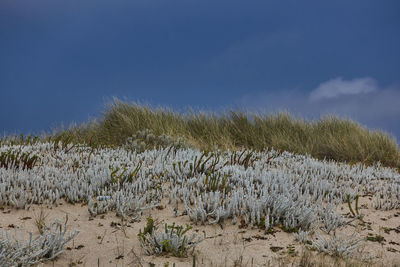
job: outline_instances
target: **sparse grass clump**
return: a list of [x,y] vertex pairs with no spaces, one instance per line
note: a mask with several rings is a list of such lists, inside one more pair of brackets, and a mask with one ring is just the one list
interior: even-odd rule
[[46,224],[46,220],[49,214],[44,212],[42,208],[40,211],[40,212],[35,219],[35,224],[37,228],[39,233],[42,234],[47,228]]
[[288,151],[301,154],[307,154],[320,159],[331,159],[343,162],[372,164],[379,161],[385,166],[400,167],[400,152],[396,141],[385,133],[380,131],[371,131],[348,119],[340,119],[336,117],[326,117],[320,120],[310,122],[295,118],[285,113],[273,115],[261,115],[238,111],[232,111],[228,114],[218,116],[214,114],[194,113],[184,115],[165,109],[152,109],[146,106],[124,103],[116,100],[106,111],[101,119],[79,127],[72,128],[67,131],[78,142],[88,143],[93,142],[111,146],[118,146],[126,144],[127,140],[136,147],[145,149],[149,146],[157,145],[157,142],[168,142],[166,135],[172,143],[179,139],[182,143],[190,145],[206,151],[212,151],[217,147],[223,150],[238,150],[244,148],[260,151],[269,148]]
[[[305,249],[300,256],[300,260],[298,264],[292,263],[292,266],[305,267],[329,267],[333,266],[348,267],[369,267],[376,266],[382,267],[386,265],[381,264],[375,264],[372,262],[360,259],[351,258],[347,258],[337,257],[322,253],[316,254],[306,249]],[[388,265],[393,267],[397,265],[395,265]]]

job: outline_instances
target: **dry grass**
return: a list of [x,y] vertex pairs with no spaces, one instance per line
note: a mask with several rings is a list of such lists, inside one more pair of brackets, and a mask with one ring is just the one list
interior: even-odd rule
[[[354,258],[348,258],[336,257],[328,255],[321,253],[313,253],[306,249],[302,253],[300,258],[298,262],[292,264],[299,267],[382,267],[387,265],[377,263],[373,263],[372,261],[365,260]],[[397,266],[394,262],[390,267],[395,267]]]
[[46,228],[47,228],[46,223],[47,218],[49,214],[44,212],[42,208],[37,216],[35,216],[35,224],[39,233],[42,234],[43,234]]
[[179,114],[167,109],[153,109],[144,105],[124,103],[117,100],[107,108],[100,120],[68,129],[69,133],[73,135],[75,139],[82,142],[112,145],[122,145],[128,137],[143,129],[149,129],[156,135],[166,134],[175,137],[184,137],[190,144],[203,150],[211,150],[215,148],[236,150],[243,147],[256,150],[261,150],[271,147],[297,153],[308,154],[320,159],[325,158],[352,163],[359,162],[370,164],[379,161],[385,166],[400,167],[400,152],[396,141],[385,133],[380,131],[371,131],[348,119],[342,119],[332,116],[315,121],[307,121],[293,117],[286,113],[267,115],[254,114],[241,111],[231,111],[222,115],[198,113]]

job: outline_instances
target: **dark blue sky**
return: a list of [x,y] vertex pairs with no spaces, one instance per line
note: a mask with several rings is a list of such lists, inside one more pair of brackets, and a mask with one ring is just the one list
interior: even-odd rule
[[352,118],[371,128],[381,128],[400,138],[400,2],[380,0],[293,1],[181,0],[112,0],[61,1],[55,0],[0,0],[0,131],[9,133],[47,130],[61,123],[82,122],[100,114],[104,106],[113,96],[182,110],[189,106],[202,109],[219,110],[237,106],[252,111],[275,112],[283,109],[308,118],[318,118],[322,115],[332,113]]

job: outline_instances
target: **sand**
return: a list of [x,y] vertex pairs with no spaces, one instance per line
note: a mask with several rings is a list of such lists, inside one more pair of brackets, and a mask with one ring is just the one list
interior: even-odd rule
[[[187,215],[175,217],[172,208],[163,200],[162,204],[163,208],[144,212],[140,222],[130,222],[124,221],[112,212],[91,219],[86,205],[78,204],[73,205],[63,202],[57,207],[50,208],[43,206],[34,205],[28,210],[19,210],[2,207],[0,215],[0,228],[11,230],[16,227],[22,227],[27,231],[39,234],[34,222],[42,210],[47,215],[46,224],[58,219],[64,221],[68,215],[67,225],[69,230],[79,230],[79,234],[67,244],[64,252],[55,260],[42,263],[37,266],[148,266],[153,263],[157,266],[164,266],[168,262],[170,266],[192,266],[193,256],[189,255],[186,259],[166,255],[162,256],[148,256],[143,253],[137,235],[146,223],[146,217],[151,216],[159,221],[163,227],[164,223],[175,223],[181,225],[191,224],[193,228],[190,233],[194,232],[205,240],[197,245],[193,253],[196,257],[197,266],[275,266],[279,263],[285,266],[295,265],[300,259],[305,246],[296,241],[292,233],[287,233],[275,226],[273,234],[264,234],[264,230],[254,227],[241,228],[239,223],[234,225],[229,220],[220,225],[195,225],[191,223]],[[336,231],[337,235],[349,235],[356,234],[361,237],[381,235],[385,239],[381,242],[364,241],[356,258],[369,261],[367,263],[388,266],[395,264],[400,265],[400,210],[384,211],[378,211],[372,208],[368,197],[362,197],[360,201],[360,212],[364,214],[363,221],[357,219]],[[339,210],[343,215],[349,212],[347,205],[342,205]]]

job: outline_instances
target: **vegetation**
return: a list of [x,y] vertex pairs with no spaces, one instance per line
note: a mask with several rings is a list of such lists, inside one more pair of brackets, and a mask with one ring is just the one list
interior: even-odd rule
[[187,256],[188,250],[195,247],[199,243],[203,240],[201,238],[197,238],[196,233],[191,236],[186,235],[187,232],[193,228],[189,225],[186,225],[186,227],[180,226],[176,226],[174,222],[172,225],[165,224],[164,232],[157,232],[158,225],[150,216],[147,220],[147,224],[143,230],[139,232],[138,237],[140,242],[143,249],[146,254],[151,255],[171,254],[177,257],[183,257]]
[[[259,151],[269,148],[303,154],[308,154],[319,159],[330,159],[342,162],[372,164],[379,161],[385,166],[400,168],[400,152],[399,147],[394,138],[383,132],[369,130],[361,126],[357,122],[332,116],[314,121],[307,121],[293,117],[286,113],[267,115],[254,114],[241,111],[231,111],[222,115],[198,113],[180,114],[167,109],[154,109],[143,105],[126,103],[115,100],[106,110],[101,118],[83,125],[70,127],[68,130],[49,135],[45,139],[57,139],[62,141],[64,147],[66,142],[85,143],[91,146],[119,146],[132,144],[140,150],[147,149],[151,146],[160,146],[179,143],[199,148],[206,151],[213,151],[216,147],[222,150],[239,150],[243,148]],[[32,141],[32,137],[13,138],[14,144],[19,140],[24,143]]]
[[54,259],[63,252],[66,244],[76,236],[79,232],[77,231],[70,232],[66,235],[67,229],[66,224],[67,226],[68,217],[64,225],[63,225],[57,220],[48,227],[43,228],[39,235],[34,236],[29,232],[29,239],[24,241],[24,230],[16,228],[13,234],[6,230],[0,228],[0,266],[31,266],[41,262]]
[[324,158],[352,163],[359,162],[369,164],[379,161],[385,166],[400,167],[400,153],[398,145],[394,139],[383,132],[369,130],[350,120],[333,117],[327,117],[317,121],[308,122],[283,113],[272,115],[261,115],[238,111],[230,111],[230,113],[219,116],[215,114],[193,113],[183,115],[167,109],[152,109],[146,106],[124,103],[116,100],[105,112],[101,120],[69,129],[69,133],[78,141],[87,143],[91,140],[108,145],[124,145],[128,137],[136,135],[138,131],[148,129],[157,136],[166,135],[176,138],[182,138],[190,144],[203,150],[210,151],[217,147],[223,150],[236,150],[246,148],[259,151],[268,148],[272,148],[302,154],[308,154],[320,159]]
[[33,155],[32,153],[28,153],[19,151],[17,152],[10,150],[3,152],[0,153],[0,168],[4,168],[6,169],[13,168],[32,169],[35,164],[38,160],[39,159],[37,155]]
[[[4,206],[29,209],[32,205],[46,203],[53,206],[63,199],[71,203],[87,203],[91,217],[113,211],[125,222],[138,222],[144,209],[167,209],[176,216],[187,216],[195,224],[217,224],[223,229],[225,221],[238,224],[238,228],[255,227],[267,234],[283,231],[291,234],[309,250],[321,252],[339,259],[357,256],[365,240],[384,244],[385,237],[380,235],[338,236],[335,231],[357,220],[365,226],[363,210],[367,196],[375,210],[397,210],[400,202],[398,191],[399,173],[394,169],[383,168],[379,163],[368,167],[362,164],[344,164],[333,161],[320,161],[305,155],[297,155],[282,150],[287,149],[301,154],[306,153],[319,157],[354,162],[374,163],[380,160],[384,165],[399,167],[399,151],[396,142],[383,133],[369,131],[350,121],[329,118],[314,122],[307,122],[285,115],[259,116],[233,112],[229,115],[182,115],[162,110],[152,110],[146,107],[115,102],[104,115],[102,120],[41,137],[19,136],[0,139],[0,170],[2,174],[0,188],[0,207]],[[147,224],[137,235],[144,254],[181,257],[193,256],[193,267],[196,262],[194,247],[203,240],[195,234],[187,235],[193,227],[165,224],[160,230],[158,221],[147,217]],[[53,259],[61,253],[65,244],[75,236],[75,232],[66,237],[59,222],[55,227],[46,225],[46,214],[41,211],[34,221],[40,235],[37,242],[22,243],[1,234],[0,246],[13,248],[0,253],[0,263],[12,257],[12,263],[19,262],[19,255],[25,255],[36,262],[36,253],[44,253],[39,260]],[[269,247],[275,253],[297,256],[298,252],[293,245],[288,245],[286,250],[278,245]],[[51,233],[55,235],[51,253],[39,249]],[[339,204],[347,204],[349,211],[346,215],[338,210]],[[303,256],[301,266],[315,266]],[[234,266],[243,266],[243,258],[241,254]],[[259,238],[252,236],[243,238],[244,243]],[[386,234],[395,229],[385,227]],[[123,114],[111,120],[110,115]],[[396,252],[395,248],[389,247],[387,251]],[[168,200],[168,204],[162,205],[162,200]],[[326,136],[326,143],[322,141],[321,136]],[[118,252],[117,260],[124,256]],[[149,151],[153,146],[159,149]],[[273,147],[281,150],[266,149]]]

